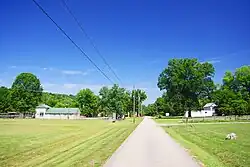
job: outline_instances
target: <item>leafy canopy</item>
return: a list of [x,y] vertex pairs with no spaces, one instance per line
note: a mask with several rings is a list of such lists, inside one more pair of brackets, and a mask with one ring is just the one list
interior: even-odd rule
[[195,108],[198,108],[199,104],[198,100],[199,98],[208,96],[214,88],[214,84],[212,78],[214,75],[214,68],[212,64],[208,63],[201,63],[196,59],[183,58],[185,59],[172,59],[168,62],[168,66],[163,71],[160,75],[158,79],[158,87],[162,90],[166,91],[168,97],[178,100],[184,104],[184,109],[190,111]]

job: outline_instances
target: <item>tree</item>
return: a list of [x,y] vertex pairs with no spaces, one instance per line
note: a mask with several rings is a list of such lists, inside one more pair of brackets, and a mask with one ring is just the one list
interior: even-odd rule
[[42,97],[42,103],[49,105],[51,107],[56,107],[65,108],[65,107],[69,108],[73,108],[77,107],[77,103],[75,98],[76,97],[72,95],[60,94],[51,93],[43,92]]
[[218,106],[218,114],[230,115],[234,114],[235,115],[241,115],[249,113],[248,106],[249,106],[250,96],[250,66],[243,66],[239,68],[233,73],[229,71],[226,72],[223,78],[223,83],[221,87],[213,93],[213,99],[216,103]]
[[243,94],[243,92],[247,92],[250,96],[250,66],[243,66],[237,69],[236,70],[235,75],[235,79],[238,84],[238,90],[242,92]]
[[234,110],[233,109],[232,104],[232,100],[233,100],[237,99],[236,95],[232,90],[228,89],[219,89],[219,90],[214,91],[212,96],[213,102],[215,102],[218,107],[218,111],[216,111],[216,114],[219,115],[232,115]]
[[167,111],[169,110],[167,104],[168,106],[168,104],[163,97],[158,97],[155,102],[154,105],[155,103],[155,108],[157,113],[159,114],[157,115],[161,115],[164,116]]
[[8,88],[4,87],[0,87],[0,114],[1,112],[5,113],[11,111],[10,91]]
[[132,90],[132,92],[130,100],[130,105],[129,103],[130,108],[130,112],[133,111],[134,99],[135,101],[135,107],[136,115],[139,116],[140,108],[139,106],[141,106],[142,102],[146,100],[147,99],[147,95],[146,95],[145,91],[144,91],[140,89],[135,89],[137,90]]
[[157,115],[156,108],[155,104],[149,104],[146,108],[145,106],[144,113],[146,116],[153,116]]
[[43,89],[41,85],[40,81],[34,74],[30,73],[22,73],[17,76],[12,85],[10,97],[11,97],[12,105],[15,111],[23,113],[30,112],[34,112],[35,107],[41,102],[42,93]]
[[[199,99],[208,96],[212,92],[214,88],[214,84],[212,78],[214,74],[214,68],[212,64],[208,63],[201,63],[196,59],[190,59],[187,58],[183,59],[171,59],[168,63],[168,67],[163,70],[158,79],[158,86],[161,90],[165,90],[169,98],[172,98],[180,101],[184,105],[184,109],[189,111],[189,117],[191,117],[191,110],[199,108]],[[184,110],[183,113],[184,115]]]
[[248,106],[248,104],[245,100],[241,99],[235,99],[237,100],[232,100],[232,107],[234,111],[234,113],[232,114],[240,116],[243,115],[247,114]]
[[80,109],[82,114],[89,117],[94,117],[98,115],[97,108],[98,108],[97,103],[97,97],[91,90],[87,88],[88,89],[84,89],[80,90],[76,96],[76,100]]
[[110,89],[107,87],[102,87],[99,93],[100,97],[100,105],[102,108],[101,110],[105,111],[105,114],[108,115],[112,116],[112,113],[116,113],[117,117],[121,116],[126,114],[129,103],[128,105],[129,99],[129,92],[125,90],[127,89],[121,88],[117,85],[115,83],[111,89]]
[[105,86],[106,87],[102,87],[99,92],[99,102],[98,100],[99,105],[98,103],[99,108],[99,112],[106,116],[109,115],[110,115],[110,111],[108,106],[109,104],[109,88]]

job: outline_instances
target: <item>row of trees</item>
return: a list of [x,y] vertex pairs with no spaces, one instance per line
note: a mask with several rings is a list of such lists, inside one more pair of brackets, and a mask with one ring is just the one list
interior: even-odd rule
[[94,117],[100,114],[104,116],[112,115],[113,112],[118,116],[124,115],[128,113],[132,114],[134,105],[135,109],[137,115],[139,115],[140,108],[139,107],[142,103],[147,97],[146,93],[142,90],[138,89],[131,92],[114,84],[112,88],[106,87],[101,88],[98,95],[96,95],[89,89],[83,89],[78,92],[76,96],[72,95],[59,94],[44,92],[39,79],[34,75],[30,73],[22,73],[18,75],[13,83],[11,88],[0,87],[0,112],[4,113],[12,111],[21,113],[34,112],[37,105],[43,103],[48,105],[52,107],[67,108],[71,108],[78,107],[83,115],[90,117]]
[[183,59],[173,59],[168,62],[168,65],[159,76],[158,81],[158,85],[159,89],[164,91],[163,96],[156,99],[155,103],[148,105],[145,109],[145,115],[165,115],[165,113],[169,113],[174,116],[183,115],[185,111],[189,111],[189,117],[191,114],[191,110],[201,110],[206,103],[213,102],[218,105],[216,111],[218,115],[239,115],[250,114],[250,66],[243,66],[235,70],[235,72],[226,72],[222,80],[222,84],[214,84],[212,79],[215,72],[213,65],[209,63],[202,63],[195,59],[190,59],[187,58]]
[[76,95],[76,99],[78,106],[84,115],[89,116],[96,116],[100,114],[104,116],[110,115],[115,112],[118,116],[125,115],[129,113],[131,116],[133,113],[133,108],[135,105],[135,110],[138,117],[140,109],[138,108],[147,97],[146,93],[140,89],[134,90],[131,92],[127,90],[124,88],[122,88],[115,84],[112,88],[105,87],[105,86],[101,88],[99,92],[99,96],[95,95],[90,89],[84,89],[80,90],[78,94]]

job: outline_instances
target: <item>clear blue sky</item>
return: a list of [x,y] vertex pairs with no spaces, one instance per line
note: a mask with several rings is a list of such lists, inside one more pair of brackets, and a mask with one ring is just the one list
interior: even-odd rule
[[[153,102],[160,93],[156,86],[159,73],[163,70],[170,58],[195,57],[202,61],[208,61],[214,64],[216,69],[215,82],[220,82],[225,70],[233,70],[238,67],[250,64],[250,0],[196,0],[188,1],[184,0],[140,1],[128,0],[124,1],[120,0],[93,1],[67,0],[68,4],[107,60],[123,81],[123,86],[131,89],[133,84],[147,91],[149,98],[146,103]],[[110,84],[80,53],[36,6],[31,0],[15,0],[11,1],[3,0],[0,4],[0,85],[10,86],[15,76],[21,72],[33,72],[40,78],[45,90],[56,92],[75,93],[82,88],[88,87],[97,92],[101,86]],[[40,3],[54,19],[86,52],[111,78],[115,79],[106,67],[63,6],[60,0],[39,0]]]

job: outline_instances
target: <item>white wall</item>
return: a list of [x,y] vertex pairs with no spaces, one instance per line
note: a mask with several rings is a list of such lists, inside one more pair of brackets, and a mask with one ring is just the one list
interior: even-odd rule
[[[54,115],[46,114],[46,108],[36,108],[36,111],[35,118],[40,119],[80,119],[80,113],[76,114],[78,115],[73,114],[73,115],[60,114]],[[43,116],[40,116],[40,113],[43,113]]]
[[45,115],[46,109],[47,108],[36,108],[36,111],[35,118],[44,118],[40,116],[40,113],[44,113],[42,114]]
[[80,119],[80,114],[76,115],[67,115],[61,114],[55,115],[45,114],[43,118],[46,119]]
[[[202,110],[200,111],[192,111],[191,114],[192,117],[204,117],[213,116],[213,113],[216,111],[206,110]],[[188,117],[188,112],[187,110],[184,116],[187,117]]]

